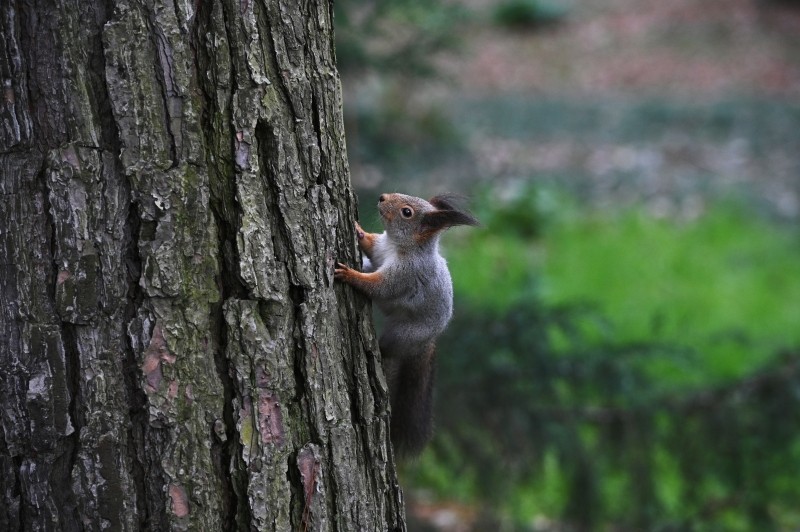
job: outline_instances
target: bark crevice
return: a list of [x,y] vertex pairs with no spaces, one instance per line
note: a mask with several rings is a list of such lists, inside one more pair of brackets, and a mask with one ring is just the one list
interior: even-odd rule
[[[244,463],[242,459],[243,447],[239,441],[236,425],[234,406],[236,390],[234,381],[230,373],[232,368],[225,352],[228,345],[227,326],[224,315],[224,302],[214,306],[212,319],[215,329],[214,334],[216,338],[215,362],[223,392],[223,404],[222,419],[214,422],[216,435],[211,451],[218,468],[218,473],[225,487],[223,502],[224,515],[222,521],[228,531],[244,528],[250,521],[250,510],[247,496],[248,488],[248,476],[239,470]],[[220,420],[223,426],[218,426]]]
[[75,331],[76,325],[61,321],[61,339],[64,347],[67,382],[67,388],[70,394],[70,400],[68,409],[70,421],[74,432],[67,437],[74,441],[69,465],[69,470],[72,471],[77,462],[80,445],[80,431],[84,424],[84,420],[79,410],[80,400],[80,355]]
[[150,43],[155,49],[158,68],[155,69],[155,79],[159,86],[160,103],[163,107],[164,119],[164,132],[169,140],[169,154],[171,161],[170,170],[179,166],[180,158],[177,136],[173,123],[177,118],[172,104],[173,100],[181,101],[174,87],[173,64],[172,51],[169,47],[169,42],[163,31],[162,27],[155,18],[155,13],[153,9],[147,9],[147,24],[154,41]]
[[[289,294],[294,314],[293,321],[293,337],[291,358],[295,379],[295,393],[293,401],[306,417],[310,414],[306,409],[308,391],[306,385],[308,381],[305,366],[305,357],[318,357],[319,353],[317,347],[302,335],[303,308],[306,298],[305,289],[297,285],[290,285]],[[316,443],[321,444],[321,435],[316,432],[316,426],[312,425],[309,440]],[[301,342],[305,345],[303,349],[299,349],[297,344]]]
[[228,230],[229,224],[215,211],[215,221],[217,225],[219,237],[220,278],[221,302],[212,306],[212,323],[216,347],[214,351],[215,363],[223,394],[222,422],[223,428],[215,427],[218,435],[212,444],[212,452],[219,469],[218,474],[226,487],[223,498],[225,515],[222,521],[229,531],[245,527],[251,520],[249,502],[247,497],[249,476],[240,470],[244,463],[243,457],[243,448],[236,429],[236,419],[234,409],[234,401],[236,397],[236,385],[232,376],[232,368],[226,352],[229,343],[228,328],[225,317],[225,303],[246,293],[246,289],[236,275],[230,271],[224,248],[231,247]]
[[144,294],[139,282],[142,269],[142,260],[139,252],[138,243],[141,226],[138,203],[132,202],[129,206],[128,214],[125,225],[125,233],[123,253],[127,280],[127,302],[123,311],[124,320],[129,329],[124,336],[123,380],[125,384],[126,400],[128,407],[127,415],[130,421],[126,437],[129,448],[133,450],[130,454],[130,472],[134,485],[140,529],[145,529],[153,520],[148,502],[151,496],[148,492],[148,468],[144,441],[146,437],[148,426],[147,397],[141,386],[141,370],[133,340],[130,325],[136,322],[138,310],[143,303]]
[[20,455],[12,455],[11,460],[14,466],[14,484],[15,492],[17,495],[17,516],[18,530],[23,531],[30,529],[27,507],[23,500],[24,489],[22,484],[21,473],[23,465],[23,457]]

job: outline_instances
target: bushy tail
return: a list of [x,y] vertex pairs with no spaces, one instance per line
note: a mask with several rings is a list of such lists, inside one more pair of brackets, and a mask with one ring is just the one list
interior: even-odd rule
[[433,393],[435,373],[435,356],[434,345],[432,344],[422,354],[391,361],[397,365],[389,376],[389,384],[391,399],[391,437],[396,455],[403,457],[415,456],[420,453],[432,436],[433,428]]

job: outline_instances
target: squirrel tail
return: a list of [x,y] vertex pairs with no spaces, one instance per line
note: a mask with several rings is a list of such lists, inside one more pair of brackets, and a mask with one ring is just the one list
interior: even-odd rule
[[433,393],[435,373],[435,347],[432,342],[422,356],[411,356],[391,361],[398,366],[391,373],[389,383],[391,399],[391,437],[395,453],[402,457],[415,456],[420,453],[432,436],[433,430]]

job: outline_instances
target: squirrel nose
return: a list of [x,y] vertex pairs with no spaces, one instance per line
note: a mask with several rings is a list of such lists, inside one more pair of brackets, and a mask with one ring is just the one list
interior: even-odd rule
[[385,194],[381,194],[378,201],[380,202],[384,202],[386,200],[386,196]]

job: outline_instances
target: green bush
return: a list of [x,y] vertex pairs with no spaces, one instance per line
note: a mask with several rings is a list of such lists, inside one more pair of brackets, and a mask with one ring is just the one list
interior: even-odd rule
[[562,21],[569,11],[563,4],[558,4],[542,0],[505,0],[497,5],[493,11],[493,19],[497,25],[518,28],[547,26]]
[[549,328],[568,330],[588,310],[568,307],[552,311],[531,304],[514,306],[503,313],[488,312],[460,300],[457,316],[439,347],[437,435],[432,446],[411,472],[417,483],[447,496],[483,502],[525,524],[538,515],[579,528],[759,530],[800,525],[794,502],[800,497],[800,486],[795,481],[800,471],[800,395],[795,392],[800,373],[800,351],[788,352],[752,374],[724,385],[711,385],[694,391],[662,390],[646,367],[647,361],[683,357],[702,369],[702,357],[693,357],[667,346],[574,340],[571,352],[557,350],[547,341]]

